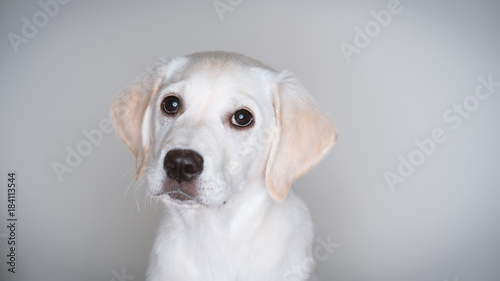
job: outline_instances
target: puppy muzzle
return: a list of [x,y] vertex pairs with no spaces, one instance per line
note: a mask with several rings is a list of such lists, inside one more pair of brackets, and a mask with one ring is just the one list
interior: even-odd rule
[[197,194],[197,190],[195,182],[197,178],[203,171],[203,157],[198,153],[192,150],[182,149],[173,149],[167,153],[164,159],[164,167],[167,177],[164,183],[162,193],[165,193],[173,199],[180,200],[180,201],[193,200]]

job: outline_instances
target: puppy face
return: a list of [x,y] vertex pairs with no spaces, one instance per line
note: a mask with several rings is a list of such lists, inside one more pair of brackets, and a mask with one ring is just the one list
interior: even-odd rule
[[161,197],[166,203],[181,206],[196,206],[219,207],[227,202],[249,184],[256,184],[268,189],[273,198],[283,201],[293,180],[309,169],[328,151],[335,139],[334,123],[319,111],[305,91],[288,73],[277,73],[260,62],[232,53],[211,52],[195,54],[172,60],[158,68],[152,79],[141,79],[129,89],[118,95],[112,107],[112,115],[116,130],[137,159],[137,176],[145,179],[150,194]]
[[[265,133],[275,131],[275,119],[270,88],[270,75],[261,69],[244,67],[227,61],[217,60],[194,62],[185,59],[177,62],[177,70],[172,79],[166,80],[148,106],[143,133],[149,135],[150,158],[144,174],[147,180],[150,194],[161,195],[164,200],[177,204],[201,204],[207,206],[218,206],[229,200],[230,196],[249,181],[263,179],[265,161],[269,149],[270,139]],[[164,74],[169,69],[163,69]]]

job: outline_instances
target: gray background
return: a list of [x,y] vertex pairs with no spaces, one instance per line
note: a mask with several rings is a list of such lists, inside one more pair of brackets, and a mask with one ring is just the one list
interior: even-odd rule
[[[401,1],[402,12],[392,15],[390,22],[348,63],[339,46],[343,42],[353,45],[356,27],[363,29],[373,18],[369,11],[387,9],[388,1],[243,1],[219,17],[212,0],[170,1],[72,1],[59,7],[59,11],[15,52],[8,38],[9,31],[22,36],[23,16],[33,23],[33,16],[43,10],[37,1],[0,1],[0,129],[1,133],[0,246],[0,280],[118,280],[115,273],[126,273],[128,280],[143,280],[148,258],[163,206],[145,197],[144,191],[132,185],[134,158],[114,133],[103,133],[103,138],[71,173],[65,173],[60,183],[51,165],[55,161],[64,164],[68,146],[74,149],[86,138],[82,131],[99,130],[99,122],[108,117],[111,98],[162,57],[209,50],[235,51],[263,61],[276,69],[292,71],[317,100],[323,110],[331,113],[338,126],[340,140],[322,163],[293,185],[311,208],[318,238],[340,244],[318,267],[323,280],[410,281],[496,281],[500,280],[500,87],[496,87],[490,98],[480,102],[476,110],[455,130],[443,118],[443,113],[473,95],[481,75],[500,82],[500,1]],[[429,138],[435,128],[441,128],[447,137],[403,183],[398,183],[392,191],[384,177],[387,171],[397,173],[400,155],[406,159],[417,147],[414,141]],[[18,187],[17,202],[17,274],[8,274],[6,265],[7,171],[16,170]]]

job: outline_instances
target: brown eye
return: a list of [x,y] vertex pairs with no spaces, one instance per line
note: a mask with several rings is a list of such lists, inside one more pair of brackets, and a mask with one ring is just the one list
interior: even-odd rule
[[173,114],[177,113],[180,106],[180,104],[179,99],[175,96],[169,96],[165,98],[162,103],[162,110],[167,114]]
[[251,113],[247,110],[245,109],[241,109],[237,111],[236,111],[232,117],[231,121],[232,123],[233,124],[239,127],[244,127],[248,126],[252,123],[253,119],[253,117]]

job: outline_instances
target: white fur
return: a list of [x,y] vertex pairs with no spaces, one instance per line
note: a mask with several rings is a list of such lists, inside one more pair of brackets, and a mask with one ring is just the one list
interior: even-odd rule
[[[171,60],[158,68],[156,80],[160,85],[155,93],[132,93],[150,99],[147,108],[137,108],[127,102],[127,92],[113,105],[114,121],[117,131],[137,157],[148,156],[143,163],[143,171],[138,166],[138,174],[144,178],[150,194],[158,196],[166,205],[165,216],[159,228],[152,254],[147,276],[147,281],[226,281],[307,280],[307,274],[294,274],[293,270],[303,264],[306,259],[312,257],[311,247],[313,236],[313,228],[307,206],[293,191],[287,192],[290,186],[285,186],[285,195],[277,201],[269,186],[270,168],[266,169],[275,153],[271,153],[271,147],[284,126],[279,124],[293,119],[275,113],[277,86],[286,74],[280,74],[261,63],[236,54],[220,52],[211,52],[192,55]],[[168,151],[180,148],[194,150],[204,158],[203,171],[196,180],[197,197],[192,200],[184,201],[173,200],[166,194],[161,194],[166,175],[163,166],[164,157]],[[254,116],[254,125],[248,129],[237,129],[231,126],[229,118],[237,109],[248,108]],[[161,101],[173,93],[181,98],[182,113],[174,117],[166,116],[161,110]],[[327,139],[324,145],[318,145],[317,152],[296,152],[314,154],[308,163],[316,163],[333,144],[334,130],[332,125],[331,132],[320,132],[314,137]],[[141,117],[141,128],[133,129],[142,134],[141,142],[134,142],[132,133],[128,133],[127,122]],[[312,164],[295,170],[308,170]],[[298,93],[308,101],[308,94]],[[142,143],[142,148],[129,143]],[[288,176],[292,180],[301,174]],[[141,112],[136,116],[129,110]],[[295,107],[302,107],[301,100]],[[303,106],[312,106],[307,101]],[[293,163],[294,167],[302,163]]]

